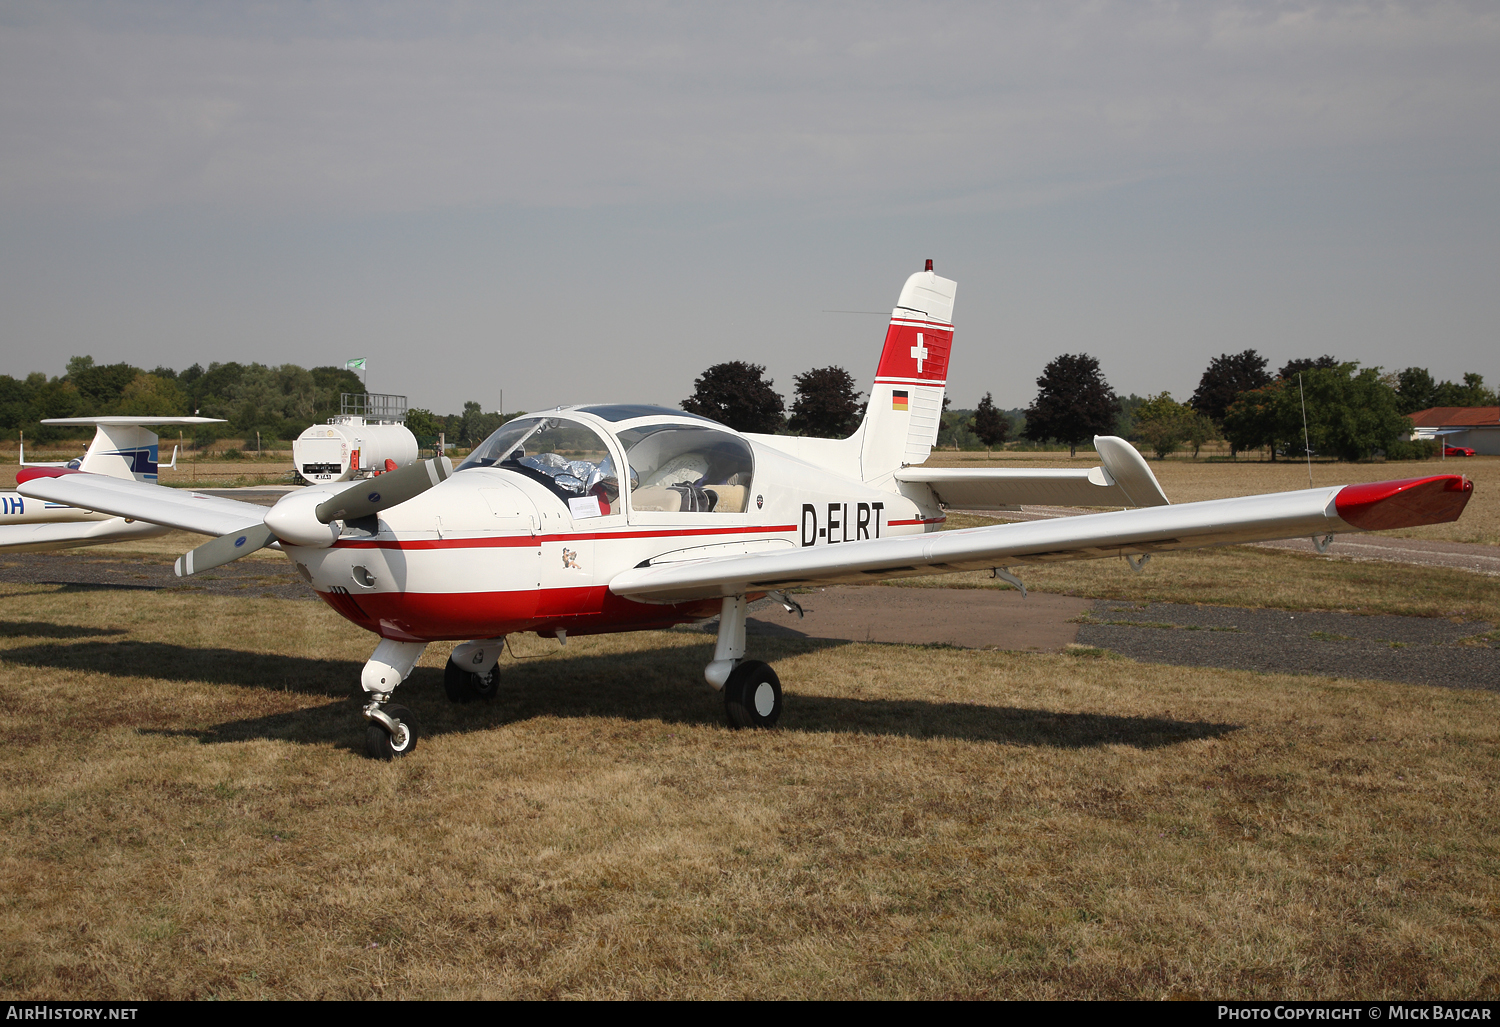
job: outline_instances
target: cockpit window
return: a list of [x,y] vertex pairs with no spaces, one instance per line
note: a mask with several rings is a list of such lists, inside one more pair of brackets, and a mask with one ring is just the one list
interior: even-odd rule
[[456,469],[461,470],[472,467],[499,467],[526,475],[541,483],[567,503],[575,517],[606,515],[617,511],[619,492],[618,475],[603,439],[589,426],[563,418],[522,418],[503,425],[470,454]]
[[748,506],[749,489],[753,475],[753,455],[749,444],[736,435],[707,427],[676,425],[650,425],[619,432],[629,466],[632,509],[638,511],[743,513]]
[[719,423],[706,418],[680,410],[645,404],[610,404],[583,407],[577,408],[583,412],[589,413],[611,422],[617,422],[640,417],[666,415],[705,421],[709,423]]

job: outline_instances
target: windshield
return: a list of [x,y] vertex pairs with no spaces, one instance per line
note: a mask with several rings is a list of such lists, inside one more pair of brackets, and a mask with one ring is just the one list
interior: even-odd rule
[[597,497],[601,514],[608,514],[618,499],[619,490],[618,477],[604,440],[589,426],[562,418],[521,418],[504,425],[471,452],[457,470],[473,467],[501,467],[522,473],[540,482],[565,501],[591,495]]

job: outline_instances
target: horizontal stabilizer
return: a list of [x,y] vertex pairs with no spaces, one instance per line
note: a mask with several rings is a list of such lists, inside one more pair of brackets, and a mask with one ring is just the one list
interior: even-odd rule
[[262,523],[266,510],[259,505],[127,479],[64,469],[36,469],[16,488],[21,495],[207,535],[220,536]]
[[168,416],[160,417],[115,415],[43,419],[40,423],[52,425],[93,426],[203,425],[208,424],[227,423],[226,419],[191,416]]
[[945,508],[961,510],[981,510],[1033,505],[1116,507],[1151,507],[1169,504],[1148,465],[1130,443],[1116,437],[1095,437],[1102,465],[1087,469],[905,467],[894,474],[899,482],[927,484]]

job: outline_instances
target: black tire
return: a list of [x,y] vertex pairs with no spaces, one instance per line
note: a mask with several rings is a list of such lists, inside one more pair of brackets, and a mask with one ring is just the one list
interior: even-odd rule
[[403,706],[388,704],[382,707],[384,713],[399,723],[405,732],[405,737],[396,742],[379,721],[368,722],[366,734],[366,754],[374,759],[387,761],[408,755],[417,747],[418,729],[410,710]]
[[773,669],[766,663],[759,661],[746,661],[735,668],[728,677],[724,689],[725,706],[728,724],[731,728],[771,728],[778,722],[783,708],[781,684]]
[[491,701],[498,693],[501,675],[497,662],[487,675],[482,676],[468,671],[450,660],[445,666],[444,677],[444,688],[450,702],[461,704],[477,701]]

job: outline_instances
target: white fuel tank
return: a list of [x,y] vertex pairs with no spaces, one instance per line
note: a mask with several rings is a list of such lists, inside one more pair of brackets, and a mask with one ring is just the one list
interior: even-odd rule
[[357,416],[342,416],[327,423],[308,427],[293,443],[293,460],[297,473],[309,483],[335,482],[353,479],[369,472],[386,470],[386,460],[392,460],[400,468],[417,460],[418,448],[415,436],[401,423],[370,423]]

